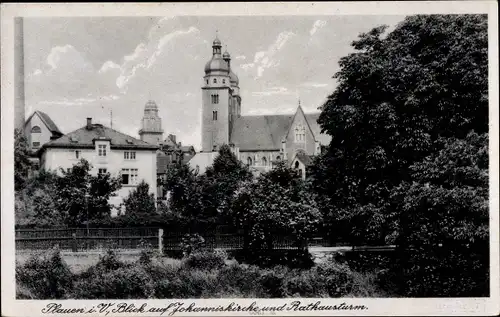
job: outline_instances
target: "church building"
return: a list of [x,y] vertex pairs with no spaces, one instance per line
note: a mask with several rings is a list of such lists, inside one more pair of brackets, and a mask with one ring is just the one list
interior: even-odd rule
[[229,144],[238,159],[247,164],[256,174],[270,170],[275,162],[285,160],[289,166],[300,170],[303,178],[305,178],[305,168],[311,162],[311,157],[320,153],[322,146],[329,144],[330,137],[322,133],[317,121],[320,113],[305,113],[299,103],[295,113],[287,114],[241,116],[242,100],[240,93],[239,80],[231,67],[231,58],[228,52],[221,53],[221,42],[217,37],[213,42],[212,58],[207,62],[204,71],[202,90],[202,151],[194,156],[189,162],[192,168],[196,168],[203,172],[213,161],[217,154],[218,149],[224,144]]

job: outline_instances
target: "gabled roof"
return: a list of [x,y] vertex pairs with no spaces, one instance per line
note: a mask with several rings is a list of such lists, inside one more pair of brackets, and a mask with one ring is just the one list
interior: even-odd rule
[[[236,119],[233,125],[230,142],[232,143],[242,151],[269,150],[277,150],[281,149],[281,145],[282,139],[286,137],[295,116],[298,111],[303,109],[299,108],[295,114],[275,115],[243,116]],[[317,121],[319,117],[320,113],[304,113],[307,122],[316,140],[325,145],[329,144],[331,137],[325,134],[321,134],[321,129]]]
[[301,151],[299,151],[295,156],[293,160],[290,162],[292,162],[296,159],[303,163],[305,166],[309,165],[312,161],[312,156],[308,155],[305,153]]
[[286,115],[272,115],[250,116],[242,116],[234,121],[231,137],[231,142],[242,151],[249,150],[279,150],[281,147],[281,143],[282,139],[286,134],[291,123],[292,114]]
[[110,139],[111,148],[136,149],[154,150],[159,147],[148,143],[99,124],[92,124],[90,129],[85,126],[67,134],[55,140],[49,142],[43,145],[41,151],[46,148],[94,148],[94,140],[99,139]]
[[30,121],[35,114],[37,114],[49,130],[50,131],[54,134],[62,135],[63,134],[59,129],[57,126],[49,116],[45,113],[41,111],[37,110],[26,120],[25,125]]

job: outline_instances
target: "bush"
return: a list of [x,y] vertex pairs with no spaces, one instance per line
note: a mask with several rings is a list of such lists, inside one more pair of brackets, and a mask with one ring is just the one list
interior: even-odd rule
[[204,251],[200,252],[194,253],[185,258],[183,262],[186,268],[195,269],[206,270],[210,270],[219,269],[223,267],[228,256],[224,253],[218,252],[212,252]]
[[281,266],[277,266],[272,269],[266,269],[261,276],[259,280],[262,286],[264,291],[268,297],[275,298],[279,298],[286,297],[287,292],[285,285],[285,278],[288,273],[288,268]]
[[80,280],[75,285],[74,296],[78,299],[137,299],[152,298],[154,294],[154,285],[151,278],[142,267],[121,267],[112,271],[102,272],[95,272],[94,274]]
[[37,299],[63,299],[67,298],[73,287],[74,276],[66,263],[62,260],[61,255],[59,250],[54,250],[47,256],[31,256],[24,265],[16,267],[16,280],[21,291],[17,293],[20,297],[33,297]]
[[270,251],[266,250],[258,250],[251,252],[241,250],[230,252],[238,262],[240,262],[258,266],[262,268],[271,268],[278,265],[286,266],[290,268],[309,269],[314,266],[314,261],[312,255],[306,250],[301,250],[292,249],[288,250],[274,250]]
[[239,293],[243,297],[257,298],[262,296],[264,294],[264,290],[260,282],[261,271],[258,267],[241,264],[235,262],[220,269],[217,280],[219,287],[221,293],[233,291]]

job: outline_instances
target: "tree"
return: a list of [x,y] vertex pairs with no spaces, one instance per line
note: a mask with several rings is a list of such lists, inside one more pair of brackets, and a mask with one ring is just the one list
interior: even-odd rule
[[130,192],[127,198],[125,198],[123,203],[125,207],[126,215],[137,217],[147,217],[152,215],[156,215],[156,209],[154,195],[155,194],[149,193],[149,185],[143,180],[134,190]]
[[28,174],[32,164],[29,159],[28,147],[26,139],[22,130],[15,129],[14,134],[14,173],[15,177],[14,180],[15,190],[21,190],[25,185]]
[[440,137],[452,137],[462,139],[472,130],[480,134],[488,132],[488,71],[487,18],[483,15],[419,15],[408,17],[390,33],[384,36],[385,27],[375,28],[352,43],[355,52],[340,59],[340,70],[334,77],[338,82],[338,86],[322,107],[322,112],[318,121],[324,131],[333,138],[326,152],[316,159],[309,173],[315,189],[321,197],[324,216],[329,215],[332,222],[339,219],[350,227],[351,243],[358,244],[390,242],[396,229],[392,220],[398,212],[391,198],[392,191],[403,182],[412,182],[410,166],[441,149],[443,145],[438,141]]
[[203,196],[204,214],[209,218],[223,218],[228,221],[229,210],[235,191],[240,187],[241,183],[251,179],[252,175],[247,166],[242,163],[234,154],[228,145],[224,145],[220,147],[218,155],[214,160],[212,166],[208,167],[204,174],[200,179],[202,182],[204,197]]
[[94,176],[90,174],[91,166],[87,160],[83,159],[68,170],[61,169],[62,176],[57,181],[58,197],[56,201],[58,210],[65,215],[65,221],[68,226],[77,226],[92,220],[109,218],[111,213],[111,207],[108,202],[110,197],[114,196],[116,191],[122,186],[119,178],[114,178],[108,174],[101,174]]
[[58,198],[58,192],[56,185],[58,177],[55,173],[42,169],[25,180],[24,188],[15,192],[15,199],[16,225],[41,227],[61,225],[64,224],[64,218],[57,208],[56,201]]
[[303,243],[317,227],[321,220],[321,215],[315,201],[314,196],[294,170],[287,168],[282,161],[272,170],[263,174],[256,180],[248,180],[237,191],[232,206],[233,212],[232,216],[235,226],[244,230],[245,240],[245,248],[250,250],[273,249],[273,238],[277,235],[293,235],[299,246],[304,247]]
[[246,166],[241,163],[231,151],[229,146],[225,145],[220,148],[218,156],[214,160],[212,166],[208,167],[204,174],[199,175],[187,164],[181,162],[171,165],[167,170],[167,176],[164,184],[165,190],[170,192],[170,196],[169,205],[172,211],[183,217],[190,222],[205,222],[215,224],[228,223],[229,208],[235,192],[245,180],[251,179],[252,175]]
[[412,183],[403,183],[393,191],[394,198],[399,201],[400,212],[396,221],[399,228],[396,242],[412,247],[405,249],[404,259],[401,263],[402,275],[406,277],[407,282],[404,286],[403,293],[409,296],[488,296],[489,283],[488,278],[489,261],[488,256],[489,252],[488,243],[489,239],[488,138],[487,134],[478,135],[472,132],[465,139],[443,138],[438,141],[443,144],[443,149],[430,155],[420,162],[414,164],[410,167]]

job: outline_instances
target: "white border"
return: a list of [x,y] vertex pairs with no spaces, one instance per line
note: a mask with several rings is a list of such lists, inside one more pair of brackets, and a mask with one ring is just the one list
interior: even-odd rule
[[[487,13],[489,22],[489,67],[490,161],[490,254],[491,261],[490,274],[490,298],[396,299],[392,298],[370,299],[301,299],[302,303],[313,303],[319,300],[325,305],[337,305],[344,302],[348,304],[368,306],[369,310],[355,311],[342,310],[321,312],[282,311],[276,315],[496,315],[500,314],[499,259],[498,168],[499,159],[498,144],[498,11],[496,1],[442,1],[438,2],[385,2],[287,3],[138,3],[34,4],[1,4],[1,138],[1,173],[2,273],[1,278],[2,300],[2,316],[41,316],[40,310],[48,303],[53,301],[27,301],[15,300],[15,271],[13,189],[13,107],[14,103],[13,78],[13,16],[31,17],[68,16],[152,16],[197,15],[213,16],[220,15],[317,15],[408,15],[422,13],[457,13]],[[233,300],[241,305],[248,305],[254,300],[248,299],[213,299],[209,300],[182,300],[186,305],[193,301],[199,305],[211,305],[228,304]],[[73,308],[88,307],[105,301],[70,300],[72,301],[56,301]],[[147,300],[143,301],[125,300],[114,300],[109,302],[146,303],[150,306],[166,306],[176,300]],[[298,299],[257,300],[260,307],[268,304],[281,305]],[[248,313],[208,313],[189,314],[202,316],[221,315],[247,315]],[[187,315],[179,313],[174,316]]]

